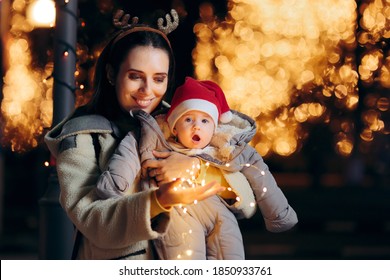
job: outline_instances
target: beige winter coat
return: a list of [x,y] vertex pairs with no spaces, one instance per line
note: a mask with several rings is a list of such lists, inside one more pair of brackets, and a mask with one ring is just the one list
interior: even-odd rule
[[[65,120],[52,129],[45,137],[45,141],[51,152],[56,159],[57,169],[60,187],[60,203],[75,226],[81,232],[83,236],[77,259],[154,259],[150,243],[150,240],[157,238],[166,231],[170,217],[168,213],[164,213],[151,220],[150,213],[151,193],[152,189],[138,192],[138,188],[134,188],[134,194],[119,198],[103,200],[96,195],[96,183],[104,167],[122,138],[116,126],[100,115],[87,115]],[[92,133],[97,133],[101,151],[97,159],[92,137]]]

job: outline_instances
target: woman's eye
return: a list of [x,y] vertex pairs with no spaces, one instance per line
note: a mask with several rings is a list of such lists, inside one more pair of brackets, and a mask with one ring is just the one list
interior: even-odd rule
[[164,83],[165,81],[165,77],[158,77],[154,79],[156,83]]
[[129,78],[132,80],[136,80],[141,78],[141,76],[137,74],[129,74]]

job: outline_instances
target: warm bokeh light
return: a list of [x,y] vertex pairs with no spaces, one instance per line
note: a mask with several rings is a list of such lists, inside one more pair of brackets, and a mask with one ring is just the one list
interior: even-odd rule
[[2,141],[9,143],[12,150],[20,152],[30,148],[35,148],[38,144],[38,137],[43,133],[43,129],[51,125],[53,112],[52,97],[52,80],[46,80],[45,78],[51,75],[51,68],[45,69],[34,69],[31,65],[32,60],[29,39],[24,33],[32,30],[31,26],[23,15],[25,8],[25,2],[21,0],[13,1],[13,7],[15,11],[11,18],[11,33],[12,35],[6,43],[7,56],[8,60],[8,68],[3,78],[3,97],[1,105],[1,112],[4,121],[2,125]]
[[[300,151],[310,133],[310,128],[320,123],[325,124],[333,135],[335,152],[348,157],[358,145],[358,141],[363,142],[365,151],[369,152],[369,145],[375,145],[376,136],[380,134],[389,135],[389,129],[384,116],[389,113],[390,61],[388,48],[390,33],[390,0],[367,0],[358,2],[351,0],[300,0],[286,1],[256,0],[232,0],[227,2],[228,12],[223,20],[216,17],[213,6],[205,1],[200,7],[200,20],[193,28],[197,41],[193,53],[194,74],[197,78],[214,80],[224,89],[231,107],[252,116],[257,121],[258,131],[252,143],[263,156],[274,154],[288,156]],[[53,81],[52,77],[53,61],[49,62],[43,69],[32,65],[32,43],[29,35],[36,25],[31,23],[25,15],[30,4],[24,0],[14,0],[9,18],[10,28],[4,50],[5,72],[1,107],[2,119],[2,143],[11,146],[14,151],[23,151],[37,146],[45,128],[50,128],[53,114],[52,93]],[[80,39],[77,46],[76,85],[76,105],[84,104],[91,97],[90,87],[94,64],[102,46],[87,47]],[[89,22],[81,18],[80,28],[85,28]],[[187,14],[183,5],[181,14]],[[48,46],[47,52],[52,52],[52,46]]]
[[[196,77],[200,79],[210,79],[219,83],[224,90],[232,108],[244,112],[257,120],[258,132],[253,144],[263,156],[274,153],[284,156],[290,155],[299,149],[307,134],[302,129],[302,123],[320,120],[326,123],[337,118],[340,110],[348,113],[356,110],[359,102],[358,86],[359,76],[366,83],[373,83],[379,72],[380,81],[384,87],[389,86],[389,60],[381,49],[372,48],[364,54],[358,68],[354,52],[357,47],[357,36],[360,42],[389,37],[390,1],[373,0],[359,8],[362,15],[361,24],[366,31],[357,35],[357,3],[352,0],[319,0],[314,2],[309,0],[284,1],[256,0],[229,1],[229,11],[224,21],[210,15],[211,4],[203,4],[200,13],[202,21],[193,27],[198,40],[193,53],[193,59]],[[335,149],[340,155],[349,156],[353,149],[353,128],[335,141]],[[379,131],[384,129],[384,123],[376,113],[365,120],[370,130]],[[388,104],[388,97],[382,97],[378,104]],[[332,112],[331,107],[335,107],[336,112]],[[388,108],[384,105],[377,108]]]
[[26,11],[27,18],[31,24],[35,27],[53,27],[55,24],[56,10],[54,1],[50,0],[36,0],[32,2],[31,2]]

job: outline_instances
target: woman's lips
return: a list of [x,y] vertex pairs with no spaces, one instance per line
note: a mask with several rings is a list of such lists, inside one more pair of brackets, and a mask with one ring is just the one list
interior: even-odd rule
[[153,99],[140,99],[134,98],[134,99],[138,106],[142,108],[146,108],[152,104]]

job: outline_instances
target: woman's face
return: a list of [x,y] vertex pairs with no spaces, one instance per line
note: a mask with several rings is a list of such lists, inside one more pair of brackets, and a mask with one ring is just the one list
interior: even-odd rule
[[123,110],[128,111],[135,109],[141,109],[149,114],[155,109],[162,99],[167,89],[168,82],[169,60],[169,56],[164,50],[148,46],[137,46],[129,51],[129,52],[120,66],[118,74],[115,81],[116,92],[119,104]]

